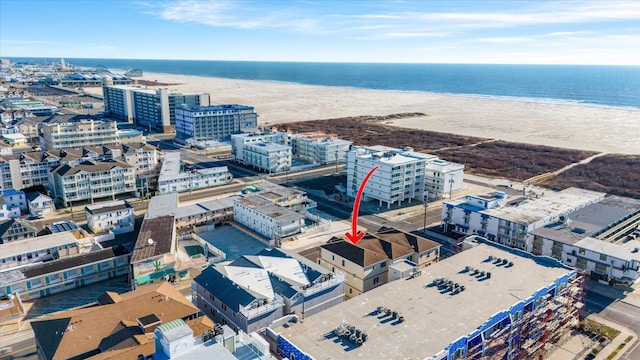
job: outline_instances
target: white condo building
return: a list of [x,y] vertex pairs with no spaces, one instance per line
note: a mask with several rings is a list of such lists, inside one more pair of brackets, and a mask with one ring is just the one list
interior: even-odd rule
[[374,172],[363,191],[364,201],[377,200],[380,206],[386,204],[388,209],[394,202],[399,204],[406,200],[410,201],[414,199],[424,201],[426,196],[430,198],[442,198],[445,193],[457,191],[463,188],[464,165],[451,163],[437,158],[436,156],[414,152],[412,148],[408,147],[401,150],[382,146],[375,146],[371,147],[353,147],[347,154],[346,166],[347,170],[347,195],[355,199],[360,185],[369,171],[377,166],[378,170]]
[[562,191],[547,194],[537,198],[532,197],[526,198],[520,197],[508,201],[506,193],[498,191],[489,194],[469,195],[456,199],[443,202],[442,211],[442,221],[446,228],[459,233],[469,235],[479,235],[501,244],[530,252],[534,249],[532,231],[558,221],[560,217],[603,199],[606,194],[597,192],[575,188],[569,188]]
[[86,200],[92,200],[107,197],[115,198],[115,195],[126,193],[136,193],[136,187],[135,168],[125,163],[118,161],[110,161],[106,162],[86,162],[76,165],[62,164],[52,170],[50,175],[51,191],[54,196],[60,199],[66,204],[71,201]]
[[234,220],[256,232],[268,239],[275,239],[290,236],[300,232],[304,224],[304,216],[295,211],[289,209],[275,204],[270,200],[259,195],[250,195],[242,198],[234,199]]
[[338,138],[334,135],[321,132],[309,132],[305,133],[290,134],[293,155],[305,161],[312,163],[319,163],[324,165],[328,164],[343,163],[346,158],[346,154],[350,149],[352,142]]
[[252,107],[243,105],[231,104],[224,105],[185,107],[180,107],[175,109],[176,141],[184,144],[191,143],[195,144],[228,139],[232,134],[254,132],[257,130],[257,114]]
[[261,171],[269,173],[278,173],[287,171],[291,169],[292,151],[290,146],[271,143],[250,143],[252,144],[245,145],[243,151],[243,160],[245,165],[250,166]]
[[19,154],[4,155],[0,156],[0,173],[1,179],[0,186],[0,190],[13,189],[21,189],[38,185],[48,185],[48,170],[52,167],[56,166],[60,164],[60,159],[45,152],[36,151],[32,152],[26,152]]
[[291,169],[292,149],[289,145],[289,134],[282,132],[272,131],[262,132],[232,135],[232,154],[236,162],[270,173],[275,173],[287,171]]
[[232,176],[226,166],[202,169],[195,169],[182,171],[181,157],[179,152],[166,152],[158,180],[158,189],[160,194],[165,194],[175,192],[180,192],[222,185],[226,184],[232,181]]
[[245,154],[244,150],[246,146],[259,143],[270,143],[284,145],[289,145],[289,134],[283,132],[273,131],[267,131],[265,132],[257,132],[242,134],[237,134],[231,135],[232,149],[232,154],[236,162],[245,163]]

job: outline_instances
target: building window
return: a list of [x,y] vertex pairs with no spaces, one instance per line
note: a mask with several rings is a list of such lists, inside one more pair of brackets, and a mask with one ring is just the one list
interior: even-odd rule
[[602,261],[606,261],[607,259],[607,255],[605,254],[600,254],[599,259]]
[[373,280],[373,284],[378,284],[379,282],[379,277],[375,277]]
[[341,262],[341,263],[344,268],[345,264],[345,262],[344,258]]
[[381,264],[381,268],[386,267],[386,262],[382,262]]

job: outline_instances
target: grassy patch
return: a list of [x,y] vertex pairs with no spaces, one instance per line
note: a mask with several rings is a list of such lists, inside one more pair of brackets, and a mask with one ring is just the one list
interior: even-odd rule
[[[352,141],[356,145],[383,145],[398,148],[408,146],[413,147],[415,151],[431,153],[447,160],[464,164],[466,173],[516,180],[525,180],[535,176],[555,171],[596,154],[594,152],[503,141],[485,142],[489,139],[393,126],[385,124],[386,120],[428,116],[422,113],[402,113],[382,116],[360,116],[279,124],[280,130],[290,130],[295,132],[322,131],[335,134],[341,138]],[[640,165],[640,155],[609,154],[595,159],[589,163],[576,166],[562,173],[558,177],[548,179],[540,185],[558,190],[573,186],[618,195],[640,198],[640,174],[637,170]]]
[[620,331],[616,329],[607,326],[590,319],[586,319],[586,323],[584,324],[585,328],[591,332],[598,333],[603,336],[607,337],[610,340],[612,340],[620,334]]

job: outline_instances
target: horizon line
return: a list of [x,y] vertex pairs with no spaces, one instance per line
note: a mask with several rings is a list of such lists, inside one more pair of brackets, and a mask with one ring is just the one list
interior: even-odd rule
[[534,65],[547,66],[623,66],[640,67],[640,64],[612,64],[590,63],[534,63],[482,62],[407,62],[375,61],[323,61],[301,60],[242,60],[220,59],[189,59],[167,58],[152,58],[96,57],[75,57],[53,56],[1,56],[2,59],[22,58],[31,59],[76,59],[115,60],[162,61],[185,61],[220,62],[275,63],[304,63],[327,64],[379,64],[400,65],[404,64],[409,65],[526,65],[530,66]]

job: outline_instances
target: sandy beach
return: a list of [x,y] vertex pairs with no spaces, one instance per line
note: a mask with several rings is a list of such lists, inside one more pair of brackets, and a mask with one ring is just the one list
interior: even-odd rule
[[[363,115],[384,115],[407,112],[421,112],[427,116],[396,120],[389,123],[398,126],[535,144],[612,153],[640,154],[640,110],[613,108],[581,105],[520,101],[471,96],[450,95],[416,92],[389,91],[305,85],[265,81],[255,81],[153,73],[144,73],[143,80],[180,84],[168,87],[183,92],[210,92],[212,104],[235,103],[254,106],[259,116],[259,125],[269,125],[289,122]],[[102,92],[99,88],[86,88],[92,92]]]

